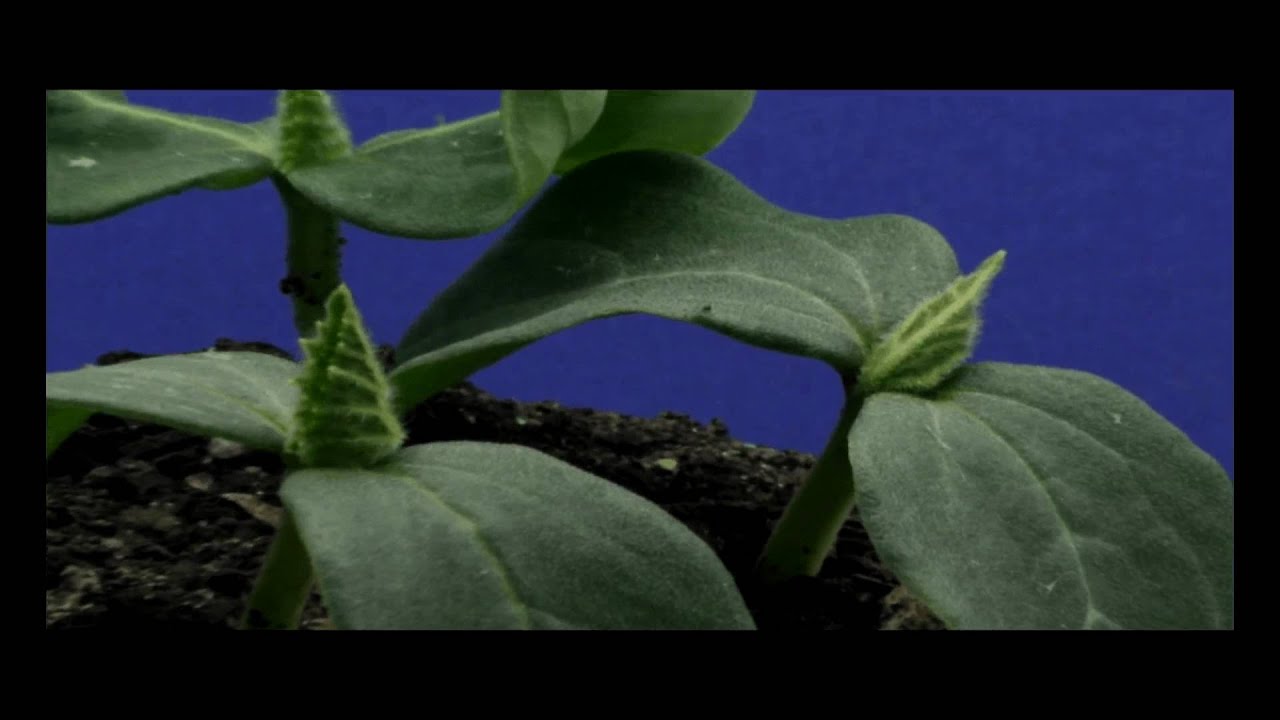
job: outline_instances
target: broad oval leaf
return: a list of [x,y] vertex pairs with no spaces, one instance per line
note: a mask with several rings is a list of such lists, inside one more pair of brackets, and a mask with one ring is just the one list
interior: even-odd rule
[[[347,221],[371,231],[407,238],[442,239],[474,236],[503,226],[541,189],[553,172],[562,172],[590,158],[640,148],[702,153],[716,146],[739,125],[751,105],[753,92],[666,91],[662,92],[541,90],[503,92],[500,111],[436,128],[398,131],[372,139],[346,158],[289,171],[289,181],[315,203]],[[567,152],[577,159],[566,163]]]
[[645,313],[694,323],[756,346],[821,359],[845,374],[858,368],[872,343],[926,298],[942,290],[958,274],[954,254],[944,239],[926,223],[895,214],[835,221],[787,212],[767,202],[706,160],[675,153],[637,152],[605,157],[570,173],[535,203],[516,227],[430,305],[406,333],[396,352],[402,363],[391,375],[403,409],[538,339],[588,320],[629,313]]
[[107,413],[136,421],[157,423],[195,434],[220,437],[257,449],[281,452],[298,399],[297,388],[290,382],[299,372],[299,364],[280,358],[252,352],[206,352],[187,355],[149,358],[113,365],[46,374],[46,404],[60,407],[59,413],[47,413],[47,440],[58,432],[54,425],[65,425],[70,410]]
[[301,391],[293,426],[286,444],[286,453],[299,459],[304,466],[361,467],[372,464],[399,448],[406,434],[392,410],[391,391],[349,289],[344,284],[335,289],[326,302],[326,316],[317,324],[314,336],[300,340],[305,358],[301,374],[294,380]]
[[281,493],[315,568],[318,585],[335,624],[346,629],[753,629],[753,622],[732,578],[711,549],[690,530],[655,505],[607,481],[526,447],[453,441],[403,449],[376,468],[359,470],[309,469],[289,474]]
[[271,123],[241,124],[213,118],[178,114],[128,103],[121,92],[57,90],[46,92],[46,221],[52,223],[81,223],[108,217],[160,197],[194,188],[231,189],[260,181],[273,171],[274,138]]
[[755,91],[732,90],[714,91],[665,90],[615,90],[609,92],[602,115],[585,138],[570,149],[559,161],[555,172],[563,173],[605,155],[634,150],[660,150],[702,155],[712,150],[737,129],[752,108]]
[[851,430],[849,444],[860,516],[885,564],[940,617],[957,628],[1085,629],[1192,629],[1233,627],[1233,487],[1223,468],[1143,401],[1110,382],[1084,372],[984,362],[962,368],[932,399],[889,393],[870,396]]

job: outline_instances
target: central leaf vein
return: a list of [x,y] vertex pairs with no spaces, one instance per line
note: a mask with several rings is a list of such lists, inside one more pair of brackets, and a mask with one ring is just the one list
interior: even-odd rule
[[1093,597],[1088,574],[1085,568],[1082,557],[1073,532],[1067,524],[1052,494],[1049,490],[1047,482],[1033,467],[1017,448],[1003,435],[981,417],[959,404],[953,402],[948,404],[971,418],[1006,447],[1026,470],[1029,475],[1036,481],[1051,509],[1051,514],[1059,526],[1062,536],[1071,552],[1072,558],[1081,578],[1081,585],[1085,594],[1086,605],[1080,627],[1085,627],[1091,612],[1097,610]]
[[[1047,410],[1010,397],[973,390],[959,389],[950,391],[949,395],[970,394],[1005,401],[1029,409],[1053,420],[1074,431],[1121,460],[1128,471],[1125,476],[1132,486],[1136,488],[1149,513],[1167,532],[1183,551],[1183,556],[1194,564],[1202,581],[1198,588],[1211,607],[1216,621],[1221,619],[1221,608],[1216,596],[1212,591],[1212,585],[1201,557],[1194,551],[1186,540],[1174,527],[1151,500],[1142,486],[1133,476],[1134,460],[1112,447],[1090,432],[1069,420]],[[972,417],[978,417],[969,412]]]
[[414,477],[384,470],[379,473],[402,481],[442,509],[454,516],[470,531],[482,553],[489,557],[499,579],[504,592],[508,597],[514,610],[519,617],[521,624],[527,629],[532,629],[532,621],[529,612],[530,607],[520,598],[509,571],[495,548],[488,541],[480,530],[479,523],[458,509],[448,503],[434,491],[425,486]]
[[[98,108],[139,119],[162,122],[196,132],[217,136],[230,141],[258,154],[270,157],[269,148],[250,142],[246,138],[223,129],[187,120],[177,116],[137,106],[103,100],[82,91],[71,91],[83,101]],[[262,130],[249,126],[244,126],[256,134],[262,136]]]

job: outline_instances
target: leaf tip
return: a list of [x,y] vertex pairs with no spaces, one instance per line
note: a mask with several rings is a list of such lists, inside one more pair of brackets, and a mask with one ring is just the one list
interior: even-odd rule
[[887,335],[871,352],[861,371],[859,385],[866,394],[881,391],[927,392],[937,386],[968,358],[977,342],[980,324],[979,308],[996,276],[1002,270],[1007,253],[1000,250],[987,258],[972,273],[958,278],[939,294],[922,302]]

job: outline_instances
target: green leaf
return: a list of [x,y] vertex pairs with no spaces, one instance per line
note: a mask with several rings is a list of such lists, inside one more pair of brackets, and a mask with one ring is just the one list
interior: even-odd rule
[[371,231],[399,237],[438,239],[473,236],[502,226],[514,211],[516,177],[501,131],[501,121],[497,112],[456,123],[430,129],[395,132],[375,139],[356,149],[353,154],[326,164],[303,167],[287,174],[290,184],[316,204],[348,222]]
[[860,515],[882,559],[905,585],[951,626],[965,628],[1080,629],[1232,628],[1233,624],[1233,487],[1223,468],[1141,400],[1108,381],[1084,372],[985,362],[963,368],[930,399],[891,393],[871,395],[853,426],[849,443]]
[[1003,266],[1005,253],[1001,250],[989,258],[973,273],[958,279],[936,296],[923,302],[881,341],[863,366],[858,382],[859,391],[866,396],[878,391],[923,392],[933,389],[970,356],[977,340],[980,323],[978,309],[992,282]]
[[52,223],[81,223],[108,217],[149,201],[195,187],[230,189],[260,181],[273,171],[274,136],[266,133],[264,123],[246,125],[212,118],[177,114],[127,103],[121,92],[57,90],[46,93],[46,221]]
[[362,470],[310,469],[288,475],[281,494],[311,558],[325,603],[340,629],[753,629],[753,623],[733,579],[712,550],[686,527],[648,501],[556,459],[524,447],[453,441],[404,449],[377,468]]
[[516,209],[535,195],[554,171],[556,164],[566,149],[583,138],[597,121],[605,107],[607,91],[503,91],[500,114],[511,160],[517,175]]
[[288,181],[315,203],[352,224],[380,233],[408,238],[441,239],[475,236],[503,226],[543,187],[550,175],[602,155],[643,148],[699,153],[712,149],[742,121],[754,95],[750,92],[660,91],[504,91],[499,112],[429,129],[396,131],[371,140],[346,158],[289,171]]
[[[148,358],[115,365],[46,374],[46,403],[51,405],[110,414],[137,421],[157,423],[195,434],[225,438],[258,449],[280,452],[297,403],[297,390],[290,382],[299,372],[299,364],[259,353],[207,352],[187,355]],[[64,429],[69,418],[62,410],[47,415],[47,441]]]
[[314,336],[300,341],[305,357],[302,373],[293,381],[302,389],[291,434],[286,443],[286,454],[297,457],[307,467],[364,467],[372,464],[399,448],[405,437],[404,431],[391,409],[391,391],[347,285],[340,285],[326,300],[326,317],[317,323]]
[[707,161],[682,154],[637,152],[602,158],[567,175],[532,206],[521,222],[436,300],[414,323],[396,350],[403,363],[390,376],[404,409],[533,341],[589,320],[628,313],[645,313],[693,323],[764,348],[820,359],[847,374],[859,367],[871,344],[926,298],[942,290],[957,274],[956,258],[943,238],[925,223],[896,214],[834,221],[787,212],[765,201]]
[[660,150],[702,155],[713,149],[738,128],[749,112],[755,97],[754,91],[712,91],[664,90],[658,91],[616,90],[609,92],[603,114],[587,136],[573,147],[559,161],[555,172],[563,173],[604,155],[632,150]]
[[346,158],[289,171],[288,180],[309,199],[347,221],[373,231],[403,237],[434,239],[473,236],[504,225],[545,183],[566,147],[582,137],[603,110],[606,91],[505,91],[502,95],[500,112],[430,129],[399,131],[375,138]]
[[46,402],[46,460],[52,455],[54,451],[92,415],[93,411],[75,407],[64,406],[54,403]]

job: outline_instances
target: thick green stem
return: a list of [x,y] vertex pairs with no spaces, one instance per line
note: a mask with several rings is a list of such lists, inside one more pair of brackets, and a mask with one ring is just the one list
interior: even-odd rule
[[849,392],[837,426],[813,469],[787,507],[768,541],[757,566],[758,577],[767,582],[777,582],[798,576],[815,576],[835,543],[839,531],[853,509],[855,487],[848,455],[848,433],[862,405],[862,396]]
[[314,332],[316,323],[324,317],[324,302],[340,283],[341,251],[340,222],[337,217],[313,203],[290,185],[287,179],[276,174],[272,179],[287,209],[288,237],[286,258],[288,274],[281,283],[281,291],[290,296],[293,306],[294,323],[300,337],[310,337]]
[[296,629],[310,593],[313,577],[310,560],[290,513],[286,510],[283,514],[280,526],[270,548],[250,598],[242,623],[243,629]]

